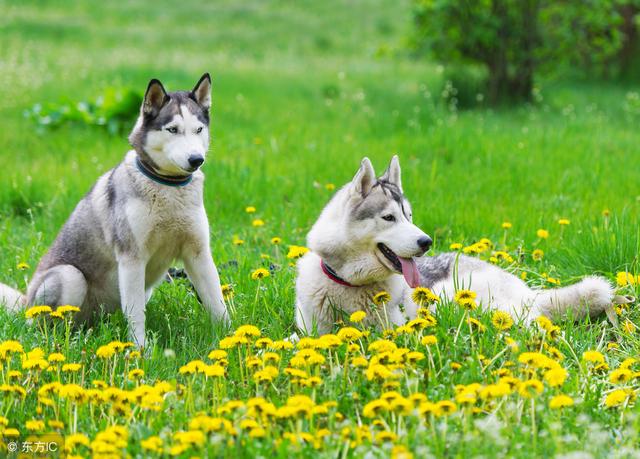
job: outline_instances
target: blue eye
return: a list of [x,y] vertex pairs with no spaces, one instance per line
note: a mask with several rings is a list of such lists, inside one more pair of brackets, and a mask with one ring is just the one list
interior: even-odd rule
[[167,131],[173,134],[176,134],[178,132],[178,128],[174,126],[170,127],[165,129],[167,130]]
[[386,221],[392,222],[396,221],[395,215],[389,214],[387,215],[382,216],[382,219]]
[[197,128],[196,133],[197,134],[201,133],[203,129],[202,125],[201,127]]

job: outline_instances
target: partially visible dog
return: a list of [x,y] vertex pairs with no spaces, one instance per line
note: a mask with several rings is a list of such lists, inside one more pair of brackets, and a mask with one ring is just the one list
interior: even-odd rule
[[129,138],[133,148],[119,165],[100,177],[88,194],[80,201],[49,250],[40,262],[25,296],[0,283],[0,302],[14,309],[27,305],[74,305],[82,308],[76,319],[87,320],[102,306],[109,312],[121,307],[130,322],[131,336],[138,345],[145,346],[145,308],[154,288],[163,278],[173,259],[183,260],[187,272],[200,298],[214,319],[228,319],[217,270],[210,253],[209,226],[203,203],[203,174],[199,169],[204,162],[209,145],[209,113],[211,102],[211,79],[205,73],[191,91],[166,92],[160,81],[153,79],[148,85],[138,120]]
[[[458,289],[470,289],[477,293],[476,301],[486,307],[505,311],[527,323],[540,315],[551,316],[571,314],[575,318],[600,314],[612,301],[613,289],[605,279],[593,276],[567,287],[548,290],[532,290],[519,278],[500,268],[475,258],[448,252],[434,257],[422,256],[431,246],[432,239],[413,223],[411,206],[403,193],[399,160],[395,155],[384,174],[378,179],[368,158],[364,158],[353,180],[338,191],[324,209],[308,235],[309,252],[298,263],[298,275],[296,285],[296,326],[303,332],[328,333],[337,319],[359,310],[368,311],[367,318],[371,325],[379,324],[381,318],[397,326],[416,316],[417,306],[411,299],[412,289],[419,286],[429,287],[437,296],[451,299]],[[371,313],[372,297],[380,291],[385,291],[392,297],[386,304],[386,319]],[[400,304],[406,309],[403,315]]]

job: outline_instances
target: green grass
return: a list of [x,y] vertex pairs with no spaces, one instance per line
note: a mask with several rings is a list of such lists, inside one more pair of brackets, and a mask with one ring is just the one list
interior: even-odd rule
[[[505,242],[508,250],[543,248],[544,262],[523,261],[534,284],[542,283],[543,271],[565,283],[594,271],[614,278],[619,270],[638,272],[640,183],[637,152],[639,115],[627,109],[627,94],[639,89],[606,82],[539,81],[541,98],[536,105],[509,109],[460,111],[449,106],[443,95],[445,69],[433,63],[410,58],[404,46],[411,27],[410,3],[374,1],[297,2],[269,1],[164,2],[151,7],[145,2],[0,1],[0,73],[1,159],[7,167],[0,185],[0,281],[24,289],[33,270],[73,208],[100,175],[118,163],[128,149],[126,136],[112,136],[100,128],[79,125],[43,130],[22,115],[36,103],[92,100],[108,86],[144,89],[150,77],[160,78],[169,90],[190,88],[205,70],[213,76],[212,149],[206,164],[205,203],[211,225],[212,251],[224,281],[235,289],[233,325],[254,324],[274,340],[292,333],[295,271],[284,256],[287,244],[304,245],[306,233],[331,194],[324,184],[342,185],[354,175],[362,155],[369,156],[380,173],[394,152],[401,156],[404,188],[413,205],[415,223],[436,238],[435,252],[445,251],[452,242],[472,243],[486,236],[503,248],[502,221],[514,223]],[[595,397],[586,397],[577,362],[567,360],[571,375],[567,392],[586,399],[564,418],[541,408],[535,450],[530,449],[531,432],[511,417],[497,439],[480,428],[451,423],[445,449],[429,433],[411,429],[405,443],[420,456],[429,451],[433,454],[530,456],[587,449],[597,456],[609,455],[611,448],[638,447],[638,437],[628,430],[638,426],[636,407],[622,421]],[[176,369],[193,358],[203,358],[228,331],[209,324],[196,299],[184,283],[160,286],[148,307],[147,329],[156,334],[157,347],[143,365],[149,380],[176,378]],[[437,317],[444,362],[465,361],[464,372],[439,371],[439,377],[421,380],[419,389],[434,400],[453,396],[453,384],[481,381],[484,376],[467,348],[471,334],[454,344],[452,335],[461,317],[446,311]],[[86,362],[99,345],[126,337],[126,325],[117,315],[91,330],[75,333],[68,359]],[[565,338],[575,352],[601,347],[620,334],[604,321],[593,324],[564,324]],[[139,440],[166,426],[171,432],[185,428],[190,411],[176,409],[148,424],[133,422],[130,453],[140,455]],[[1,312],[0,339],[20,339],[26,349],[45,344],[37,328],[25,326],[24,319]],[[289,454],[287,448],[245,444],[213,455]],[[327,384],[322,400],[337,398],[344,413],[353,415],[356,407],[339,385]],[[620,351],[609,358],[611,366],[640,352],[638,338],[623,336]],[[33,399],[24,410],[10,412],[11,425],[21,428],[35,415]],[[476,351],[492,356],[498,333],[490,329],[477,344]],[[275,272],[259,286],[248,277],[253,269],[273,263]],[[522,348],[533,346],[531,330],[512,331]],[[104,425],[82,418],[80,428],[92,438]],[[354,388],[365,402],[377,396],[371,383]],[[253,390],[238,384],[227,396],[248,399]],[[552,236],[542,242],[536,237],[537,228],[548,228]],[[272,236],[283,237],[285,247],[276,248],[269,243]],[[597,449],[583,444],[593,437],[603,438]],[[238,376],[237,362],[230,360],[230,380]],[[572,223],[561,232],[557,219],[568,218]],[[255,216],[267,221],[263,228],[250,225]],[[234,234],[247,241],[241,247],[231,244]],[[243,212],[249,204],[258,208],[253,216]],[[176,359],[164,357],[163,349],[173,349]],[[16,268],[20,261],[31,265],[25,272]],[[285,393],[271,393],[275,400],[286,400]],[[374,454],[386,455],[388,450],[375,446]],[[635,309],[628,318],[639,323]],[[333,445],[326,455],[338,455]]]

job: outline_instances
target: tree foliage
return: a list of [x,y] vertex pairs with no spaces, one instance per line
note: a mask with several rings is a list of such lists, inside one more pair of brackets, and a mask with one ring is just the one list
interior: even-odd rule
[[415,40],[416,49],[430,52],[435,58],[447,63],[471,63],[484,65],[487,73],[487,98],[493,103],[511,99],[527,100],[531,97],[535,75],[539,72],[553,72],[568,68],[585,70],[591,73],[608,74],[614,67],[617,72],[623,68],[616,59],[629,43],[630,32],[637,30],[636,19],[638,11],[636,1],[606,0],[414,0]]

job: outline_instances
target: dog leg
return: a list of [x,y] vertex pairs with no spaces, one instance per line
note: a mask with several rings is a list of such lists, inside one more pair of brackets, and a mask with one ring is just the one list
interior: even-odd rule
[[214,320],[222,320],[229,324],[229,317],[227,309],[223,299],[218,272],[210,253],[208,248],[201,248],[196,253],[186,253],[183,260],[186,271],[192,283],[202,302]]
[[47,305],[53,307],[64,305],[70,305],[82,307],[85,301],[87,290],[87,283],[83,273],[71,265],[60,265],[49,269],[40,276],[41,281],[37,285],[30,288],[31,292],[27,301],[27,305]]
[[125,259],[119,260],[118,271],[119,285],[122,309],[129,322],[131,338],[139,347],[145,347],[146,343],[145,328],[145,313],[146,303],[145,280],[145,264],[138,260]]

